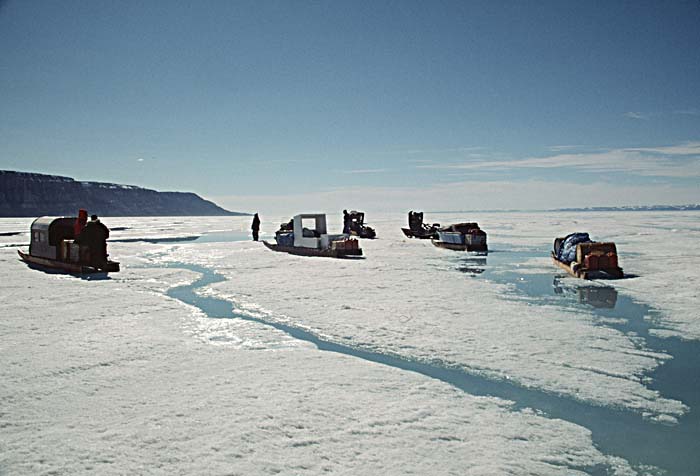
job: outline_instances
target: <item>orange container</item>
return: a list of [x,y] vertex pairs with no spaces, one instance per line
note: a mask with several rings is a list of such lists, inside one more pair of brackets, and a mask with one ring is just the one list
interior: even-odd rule
[[584,263],[585,268],[589,269],[590,270],[595,270],[599,269],[599,255],[590,254],[585,256]]
[[606,255],[600,255],[598,259],[598,265],[599,269],[608,269],[610,268],[608,256]]

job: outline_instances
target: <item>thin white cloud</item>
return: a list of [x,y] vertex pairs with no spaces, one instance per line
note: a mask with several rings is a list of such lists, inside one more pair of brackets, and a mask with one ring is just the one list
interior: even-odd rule
[[137,161],[140,162],[144,162],[144,159],[142,158],[138,158]]
[[631,119],[642,120],[648,120],[651,116],[648,114],[637,112],[630,111],[625,113],[624,112],[624,116]]
[[256,159],[249,161],[243,162],[248,166],[258,167],[259,166],[271,167],[291,165],[304,164],[304,165],[313,163],[315,159],[268,159],[262,160]]
[[422,164],[426,164],[432,163],[436,162],[432,159],[409,159],[405,162],[411,163]]
[[578,145],[553,145],[548,147],[548,151],[549,150],[553,152],[558,152],[577,149],[578,149],[584,146]]
[[404,212],[411,209],[440,210],[545,209],[571,207],[700,203],[700,189],[694,185],[678,186],[666,184],[626,185],[613,182],[600,182],[584,184],[567,181],[534,180],[530,181],[481,181],[469,180],[440,184],[426,185],[418,195],[414,187],[344,187],[331,190],[303,192],[297,194],[211,197],[221,205],[232,210],[261,209],[267,214],[279,213],[280,218],[309,210],[325,212],[338,218],[338,211],[350,207],[375,212]]
[[573,169],[593,173],[618,172],[647,177],[664,177],[669,178],[700,177],[700,142],[689,142],[683,144],[650,148],[635,148],[613,149],[589,153],[566,153],[543,157],[509,160],[470,161],[458,164],[445,164],[417,165],[416,168],[506,171],[521,169]]
[[673,114],[679,115],[683,115],[700,116],[700,109],[692,108],[688,109],[677,110],[673,111]]
[[345,170],[341,171],[342,173],[347,174],[373,174],[386,172],[386,169],[380,168],[378,169],[361,169]]
[[700,142],[688,142],[670,146],[664,146],[652,148],[628,148],[624,150],[646,152],[651,153],[673,155],[700,155]]
[[[280,218],[309,210],[326,212],[332,215],[345,208],[395,212],[413,209],[433,210],[486,209],[547,209],[565,207],[700,203],[700,188],[698,180],[689,182],[673,180],[679,178],[700,178],[700,141],[654,147],[622,148],[581,152],[554,153],[545,157],[530,157],[518,160],[512,158],[494,157],[486,159],[463,157],[461,163],[444,160],[427,164],[416,161],[413,167],[420,169],[444,169],[444,174],[430,174],[431,182],[426,182],[417,194],[415,187],[387,186],[328,186],[311,191],[269,194],[213,197],[216,202],[232,210],[264,210],[268,213],[279,213]],[[515,172],[524,169],[559,169],[564,172],[550,178],[524,179]],[[351,174],[380,173],[386,170],[381,168],[342,170],[337,172]],[[577,171],[597,174],[587,183],[582,183],[574,178]],[[634,183],[607,172],[619,172],[629,176],[645,177],[644,181]],[[498,175],[504,180],[495,180],[493,172],[506,172]]]
[[460,153],[482,151],[488,148],[481,146],[464,146],[466,147],[443,148],[411,149],[403,150],[394,152],[397,153],[411,155],[443,154],[444,153]]

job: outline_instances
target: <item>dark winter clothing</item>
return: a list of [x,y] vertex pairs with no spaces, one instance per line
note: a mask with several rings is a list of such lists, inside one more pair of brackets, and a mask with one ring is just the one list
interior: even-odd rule
[[260,224],[260,220],[258,215],[259,214],[255,213],[252,224],[251,228],[253,236],[253,241],[258,241],[259,235]]
[[98,267],[102,267],[107,260],[106,241],[109,236],[109,229],[94,216],[93,219],[87,223],[80,234],[75,241],[80,244],[88,247],[90,254],[90,265]]

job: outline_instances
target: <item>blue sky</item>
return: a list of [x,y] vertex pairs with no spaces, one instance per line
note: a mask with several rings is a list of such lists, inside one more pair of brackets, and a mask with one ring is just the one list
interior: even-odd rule
[[506,208],[700,202],[700,2],[446,1],[303,2],[299,1],[8,1],[0,2],[0,168],[67,175],[80,179],[134,184],[161,190],[191,190],[234,210],[329,210],[361,207],[376,210]]

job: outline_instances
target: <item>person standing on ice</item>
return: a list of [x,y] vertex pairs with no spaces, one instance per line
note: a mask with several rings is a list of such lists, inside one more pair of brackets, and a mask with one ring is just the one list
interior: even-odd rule
[[251,228],[252,229],[253,241],[258,241],[259,235],[260,224],[260,220],[257,212],[254,215]]
[[348,210],[343,210],[343,234],[350,234],[350,223],[351,221],[350,216],[347,211]]
[[109,236],[109,229],[99,220],[97,215],[92,215],[90,221],[86,224],[78,238],[74,241],[82,245],[86,245],[89,250],[90,256],[89,263],[96,267],[101,267],[107,262],[106,241]]

